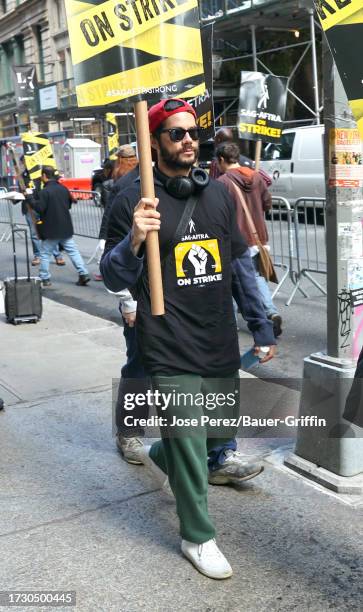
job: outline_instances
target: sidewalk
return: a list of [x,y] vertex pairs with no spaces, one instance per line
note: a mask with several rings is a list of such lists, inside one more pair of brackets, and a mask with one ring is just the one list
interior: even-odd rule
[[202,576],[181,556],[174,503],[168,495],[157,490],[143,467],[127,465],[117,454],[112,436],[111,379],[119,376],[120,365],[125,358],[122,330],[115,324],[48,300],[44,298],[44,317],[37,325],[8,326],[0,313],[0,394],[6,401],[6,410],[0,413],[1,482],[0,497],[0,590],[76,590],[78,612],[167,612],[171,611],[232,612],[359,610],[362,599],[361,561],[362,551],[362,505],[355,507],[292,474],[281,466],[279,446],[288,446],[287,440],[250,440],[243,445],[251,453],[257,450],[266,456],[266,468],[263,475],[239,488],[210,487],[210,510],[217,526],[219,544],[234,568],[234,577],[228,581],[216,582]]

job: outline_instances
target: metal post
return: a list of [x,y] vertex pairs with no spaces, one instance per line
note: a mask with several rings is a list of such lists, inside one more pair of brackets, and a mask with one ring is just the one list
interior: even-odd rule
[[342,298],[343,292],[349,290],[349,260],[354,258],[352,243],[343,249],[341,230],[343,226],[353,228],[352,223],[361,223],[362,213],[361,209],[362,197],[360,186],[355,188],[331,186],[330,181],[330,159],[332,154],[329,143],[331,129],[356,129],[356,124],[353,118],[342,83],[328,47],[324,53],[324,72],[329,76],[325,87],[326,93],[324,106],[326,131],[325,136],[325,167],[327,190],[327,211],[326,220],[327,242],[327,289],[328,293],[327,314],[327,334],[328,340],[327,351],[329,356],[345,361],[351,360],[353,356],[352,351],[354,331],[353,317],[348,317],[351,309],[346,310],[346,316],[351,320],[346,325],[342,326]]
[[304,374],[300,405],[300,417],[313,416],[326,419],[327,427],[299,427],[295,452],[284,462],[290,467],[340,493],[363,493],[363,443],[362,428],[344,419],[345,402],[352,383],[355,366],[353,348],[360,349],[362,338],[354,343],[354,331],[358,324],[357,318],[362,316],[359,310],[353,315],[350,292],[353,283],[352,264],[357,262],[353,234],[362,224],[363,210],[361,187],[340,186],[332,176],[332,159],[336,154],[331,145],[336,130],[342,130],[339,136],[349,151],[350,132],[344,138],[344,130],[356,128],[343,86],[327,44],[324,39],[323,62],[324,76],[325,164],[327,191],[326,223],[327,229],[327,301],[328,317],[327,330],[328,342],[327,353],[315,353],[304,360]]
[[308,10],[310,17],[310,27],[312,50],[312,57],[313,79],[314,100],[315,108],[316,120],[317,124],[320,124],[320,113],[319,90],[318,74],[317,63],[316,38],[314,15],[314,11],[312,7]]
[[128,112],[127,111],[126,118],[127,136],[127,143],[130,143],[132,139],[131,138],[130,121]]
[[255,24],[250,26],[251,32],[252,49],[253,69],[254,71],[258,71],[257,55],[256,34],[256,28]]
[[104,151],[104,158],[109,157],[108,136],[108,128],[107,121],[105,116],[101,116],[100,120],[101,134],[102,147]]
[[[252,51],[253,69],[256,73],[258,70],[257,52],[256,37],[256,28],[255,24],[250,26],[251,31]],[[261,154],[262,146],[262,140],[256,140],[255,157],[255,170],[257,171],[259,170]]]

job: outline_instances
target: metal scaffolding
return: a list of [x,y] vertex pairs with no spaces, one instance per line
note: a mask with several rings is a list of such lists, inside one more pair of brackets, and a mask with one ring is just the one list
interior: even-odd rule
[[[267,57],[293,49],[301,49],[301,53],[295,64],[287,75],[288,79],[288,93],[308,112],[310,119],[300,121],[319,124],[322,107],[320,103],[318,69],[318,60],[316,42],[316,25],[320,29],[320,25],[315,22],[313,4],[312,0],[287,0],[283,2],[275,0],[250,0],[246,1],[234,0],[205,0],[201,4],[202,21],[207,23],[213,20],[214,24],[215,37],[219,36],[228,42],[228,47],[232,47],[227,38],[235,36],[241,40],[241,30],[245,32],[250,38],[252,52],[218,59],[214,62],[224,63],[238,60],[251,59],[252,69],[274,74],[268,63]],[[258,37],[265,31],[274,31],[299,32],[299,28],[309,28],[309,40],[280,46],[266,50],[258,51]],[[304,60],[310,56],[312,70],[312,96],[314,101],[312,106],[292,89],[292,80]],[[224,108],[217,118],[225,117],[230,109],[238,106],[238,93],[235,89],[233,94],[223,97]]]

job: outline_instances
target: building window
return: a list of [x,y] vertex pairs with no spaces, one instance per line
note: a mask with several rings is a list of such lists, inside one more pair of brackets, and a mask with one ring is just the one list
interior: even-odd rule
[[0,0],[0,12],[1,14],[5,14],[8,10],[7,4],[7,0]]
[[59,76],[60,80],[65,81],[67,78],[67,70],[65,53],[64,49],[58,53],[59,69]]
[[35,31],[35,36],[37,48],[38,62],[38,80],[40,81],[44,81],[45,76],[44,71],[44,56],[42,39],[41,26],[36,26]]
[[13,91],[13,87],[11,67],[13,63],[13,48],[11,42],[1,44],[1,89],[4,94],[9,93]]
[[24,43],[23,36],[13,38],[13,42],[14,64],[18,65],[22,65],[25,61]]
[[70,48],[68,48],[65,50],[66,58],[66,62],[67,78],[69,79],[73,77],[73,66],[72,61]]
[[62,29],[66,26],[65,25],[64,0],[54,0],[55,10],[55,24],[57,29]]

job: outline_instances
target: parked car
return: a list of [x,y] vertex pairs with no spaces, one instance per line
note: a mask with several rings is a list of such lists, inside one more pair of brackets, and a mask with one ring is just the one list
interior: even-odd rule
[[273,182],[270,188],[272,195],[286,198],[292,206],[298,198],[325,198],[324,151],[324,125],[315,125],[284,130],[280,143],[270,143],[263,149],[261,160],[261,168],[271,176]]

